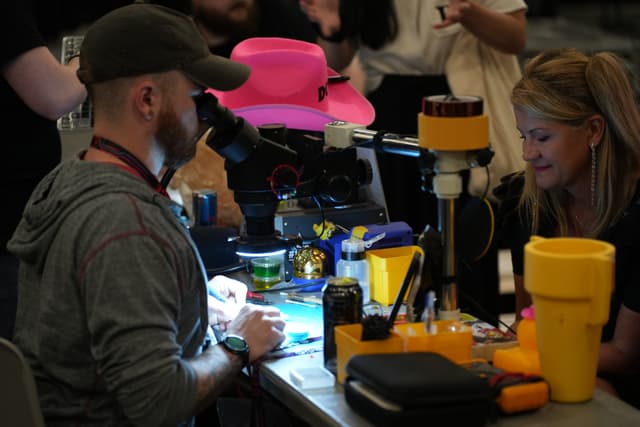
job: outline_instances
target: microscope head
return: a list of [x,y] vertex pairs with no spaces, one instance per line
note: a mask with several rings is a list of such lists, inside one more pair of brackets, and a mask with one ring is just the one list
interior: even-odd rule
[[213,94],[205,92],[196,99],[199,118],[213,127],[206,140],[207,145],[224,158],[228,186],[234,193],[234,198],[240,207],[245,220],[245,231],[236,241],[238,252],[245,250],[255,253],[271,252],[284,247],[283,238],[275,229],[274,221],[276,212],[281,201],[293,198],[317,197],[320,203],[344,203],[350,200],[357,191],[358,187],[371,181],[371,168],[366,166],[365,162],[357,158],[355,147],[337,149],[325,147],[321,137],[305,135],[287,138],[287,128],[282,125],[269,125],[256,128],[221,105]]

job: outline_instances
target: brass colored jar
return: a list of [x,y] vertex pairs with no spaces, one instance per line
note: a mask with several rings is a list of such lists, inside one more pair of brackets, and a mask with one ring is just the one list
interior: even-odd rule
[[325,274],[327,263],[327,258],[324,252],[316,247],[306,246],[298,251],[294,257],[293,264],[295,277],[310,280],[323,278]]

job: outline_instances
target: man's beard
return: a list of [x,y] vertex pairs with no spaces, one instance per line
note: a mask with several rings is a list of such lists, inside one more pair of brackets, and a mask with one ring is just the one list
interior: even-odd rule
[[184,165],[195,156],[197,143],[200,135],[189,137],[187,129],[179,121],[175,111],[165,106],[159,113],[158,122],[158,128],[156,134],[157,141],[165,156],[164,163],[165,167],[176,169]]
[[231,10],[236,9],[246,9],[247,13],[246,19],[242,21],[233,20],[229,18],[230,12],[221,12],[214,10],[210,10],[205,7],[200,6],[193,8],[193,14],[194,20],[205,28],[209,32],[215,35],[227,37],[231,39],[248,37],[253,35],[257,32],[259,9],[258,0],[251,5],[247,4],[241,1],[236,3]]

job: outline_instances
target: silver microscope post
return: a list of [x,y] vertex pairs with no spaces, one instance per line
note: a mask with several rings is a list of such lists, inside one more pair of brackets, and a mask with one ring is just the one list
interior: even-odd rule
[[433,178],[433,190],[438,200],[438,231],[440,232],[443,251],[442,268],[442,288],[440,306],[438,317],[444,320],[453,320],[459,318],[456,260],[455,237],[455,222],[456,214],[455,203],[462,192],[462,178],[459,171],[466,170],[469,166],[466,152],[458,151],[435,151],[436,160],[433,170],[435,174]]
[[[458,309],[457,294],[456,273],[455,250],[455,232],[454,228],[455,208],[455,199],[438,199],[438,230],[440,231],[442,243],[444,249],[443,256],[443,279],[440,311],[450,312],[454,312]],[[443,313],[440,313],[441,319]]]

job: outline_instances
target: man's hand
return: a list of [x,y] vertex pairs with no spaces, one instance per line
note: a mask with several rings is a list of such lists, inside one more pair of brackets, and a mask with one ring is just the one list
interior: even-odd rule
[[228,300],[230,300],[239,305],[244,305],[246,302],[247,288],[245,284],[237,280],[226,277],[226,276],[219,275],[212,278],[207,284],[215,289],[224,297]]
[[[285,338],[283,331],[285,324],[277,308],[246,304],[239,311],[237,316],[228,324],[227,333],[242,336],[249,346],[249,361],[252,362],[278,346]],[[197,375],[197,401],[195,413],[209,406],[212,402],[237,376],[240,366],[240,358],[232,354],[221,345],[213,345],[197,356],[189,360]]]
[[237,317],[227,325],[227,332],[241,336],[247,341],[250,351],[250,361],[254,361],[275,348],[285,339],[284,329],[285,323],[279,310],[274,307],[267,307],[248,304],[243,307],[239,312]]
[[220,275],[212,278],[208,283],[208,287],[212,288],[227,300],[223,302],[209,294],[208,301],[209,323],[213,325],[219,325],[221,330],[225,330],[227,323],[234,319],[238,314],[240,310],[246,303],[247,287],[242,282]]

